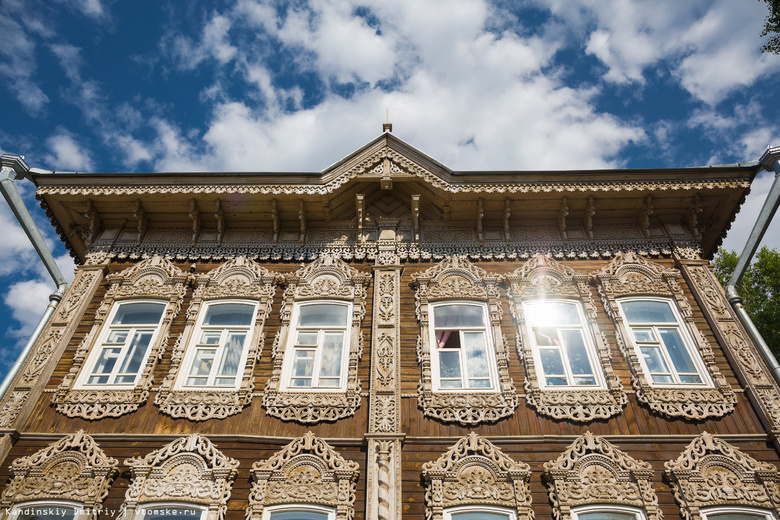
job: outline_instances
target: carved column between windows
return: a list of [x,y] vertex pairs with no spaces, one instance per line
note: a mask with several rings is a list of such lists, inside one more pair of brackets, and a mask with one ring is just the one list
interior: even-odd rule
[[[4,400],[0,406],[0,430],[12,430],[25,421],[34,406],[68,343],[73,334],[103,277],[104,265],[81,266],[77,271],[74,280],[52,316],[5,396]],[[10,440],[6,435],[0,443],[0,460],[6,456],[5,451],[10,448]]]
[[727,300],[722,288],[704,260],[678,260],[683,274],[720,344],[725,346],[724,350],[738,376],[749,390],[748,396],[762,412],[768,426],[776,437],[780,437],[780,389],[772,377],[756,346],[748,336]]
[[367,504],[366,519],[371,520],[401,520],[401,449],[403,437],[400,420],[400,304],[399,299],[402,269],[394,252],[394,244],[387,244],[387,255],[380,255],[374,270],[375,282],[373,310],[372,355],[369,431],[366,437],[368,442],[367,485]]

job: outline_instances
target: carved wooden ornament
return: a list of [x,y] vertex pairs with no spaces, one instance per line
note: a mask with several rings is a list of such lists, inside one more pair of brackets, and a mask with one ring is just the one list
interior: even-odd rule
[[46,500],[69,501],[79,502],[87,513],[89,518],[95,520],[112,483],[117,474],[118,460],[106,456],[90,435],[80,430],[75,433],[65,437],[32,455],[15,459],[10,468],[11,479],[0,500],[0,507],[9,508],[24,502]]
[[[263,342],[263,330],[266,318],[270,312],[276,282],[280,275],[270,272],[259,264],[244,257],[237,257],[203,275],[194,277],[196,285],[191,303],[187,310],[187,323],[184,331],[179,337],[173,350],[170,371],[163,381],[155,402],[163,412],[173,417],[199,421],[224,418],[238,413],[251,402],[254,388],[254,367],[262,352]],[[247,299],[259,301],[257,316],[244,346],[248,351],[239,388],[221,389],[214,388],[193,390],[174,389],[188,347],[192,342],[198,316],[206,302],[229,298]]]
[[649,463],[642,461],[637,461],[607,441],[594,435],[590,431],[579,437],[557,460],[544,463],[544,477],[553,507],[554,519],[559,520],[571,520],[571,509],[578,506],[598,504],[606,505],[611,504],[633,506],[644,510],[647,520],[662,520],[663,517],[658,505],[658,500],[651,483],[653,471]]
[[[315,423],[323,421],[333,421],[353,415],[360,404],[361,386],[357,376],[357,365],[363,351],[363,338],[360,328],[366,309],[366,290],[370,282],[370,275],[360,273],[340,259],[330,256],[323,256],[284,278],[285,288],[281,310],[281,328],[274,341],[272,350],[273,366],[272,375],[264,389],[263,404],[268,414],[284,420],[305,423]],[[351,321],[348,325],[349,341],[346,391],[319,391],[308,389],[301,391],[282,390],[282,371],[285,352],[295,325],[291,323],[294,303],[307,300],[337,300],[353,302]]]
[[[416,315],[422,327],[418,341],[417,356],[423,373],[418,390],[418,404],[425,415],[447,422],[457,422],[464,425],[469,425],[496,421],[513,413],[518,404],[514,383],[508,373],[506,339],[501,333],[500,324],[502,314],[498,286],[501,277],[489,274],[463,257],[448,256],[438,264],[421,273],[412,276],[415,286]],[[491,334],[497,368],[499,388],[493,392],[455,391],[434,391],[431,373],[431,357],[429,304],[439,300],[467,300],[487,302],[490,323],[488,333]]]
[[[598,329],[596,308],[585,274],[580,274],[549,257],[537,255],[507,277],[510,310],[518,325],[519,332],[517,348],[519,356],[524,362],[527,374],[525,384],[527,402],[543,415],[580,422],[588,422],[598,419],[606,419],[620,413],[627,400],[623,387],[613,370],[608,342]],[[548,388],[542,389],[540,384],[522,305],[523,300],[561,298],[581,301],[584,307],[587,324],[584,333],[589,335],[595,347],[597,358],[594,371],[601,370],[606,383],[606,388]]]
[[121,520],[128,520],[134,518],[137,508],[144,503],[173,502],[199,504],[207,507],[207,516],[205,520],[216,520],[224,518],[233,483],[237,474],[238,461],[226,456],[214,446],[207,437],[196,434],[180,438],[159,449],[148,454],[144,457],[135,457],[124,460],[124,464],[129,466],[132,481],[125,495],[125,500],[117,517]]
[[531,520],[535,517],[531,507],[531,497],[529,483],[531,474],[529,465],[521,462],[516,462],[489,441],[472,432],[468,436],[461,439],[437,460],[423,464],[422,473],[425,484],[426,520],[442,520],[444,508],[466,505],[492,505],[510,508],[516,511],[518,520]]
[[[168,343],[168,330],[173,319],[178,313],[181,307],[189,275],[183,272],[165,258],[154,256],[126,269],[120,273],[108,275],[109,288],[96,313],[93,326],[76,351],[71,370],[64,378],[53,398],[57,411],[68,416],[94,420],[106,417],[117,417],[135,411],[148,397],[152,382],[152,372]],[[101,329],[115,301],[141,298],[152,298],[168,300],[161,325],[134,389],[91,388],[74,388],[79,372],[85,368],[85,363],[100,334]]]
[[[630,366],[633,386],[638,400],[662,415],[698,420],[710,417],[720,417],[733,411],[737,397],[717,366],[712,348],[694,323],[692,310],[680,285],[681,275],[677,269],[668,269],[641,256],[631,253],[619,253],[608,265],[590,275],[596,282],[605,309],[616,325],[616,339]],[[639,295],[668,297],[677,307],[712,382],[715,387],[654,387],[650,385],[648,376],[643,371],[637,352],[631,345],[630,333],[619,311],[618,297]]]
[[682,515],[685,520],[701,520],[701,508],[715,506],[744,506],[761,508],[772,511],[775,518],[780,517],[780,495],[778,487],[778,469],[771,464],[757,461],[726,442],[704,431],[700,436],[690,443],[677,459],[665,463],[665,474],[672,486],[675,497],[680,506]]
[[351,520],[354,516],[354,504],[356,497],[356,482],[359,475],[357,462],[347,461],[327,443],[309,431],[305,435],[294,440],[267,460],[255,462],[251,468],[252,484],[246,516],[246,520],[261,520],[264,507],[271,505],[286,504],[313,504],[336,508],[336,520]]

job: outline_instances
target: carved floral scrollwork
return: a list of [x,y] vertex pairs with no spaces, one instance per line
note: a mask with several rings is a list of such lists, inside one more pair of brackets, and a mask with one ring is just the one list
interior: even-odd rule
[[[514,383],[509,376],[506,340],[499,329],[502,311],[499,299],[499,276],[491,275],[465,258],[454,255],[447,257],[439,263],[423,272],[413,275],[413,281],[416,287],[415,300],[415,311],[421,326],[421,333],[418,339],[417,353],[422,372],[421,380],[418,389],[418,404],[425,415],[447,422],[456,422],[466,425],[496,421],[513,413],[518,403]],[[446,391],[434,391],[431,373],[431,349],[429,329],[429,303],[447,300],[466,299],[487,302],[491,329],[487,333],[492,335],[499,382],[499,388],[492,392]]]
[[[361,273],[341,260],[331,256],[322,256],[290,275],[284,277],[285,288],[281,311],[281,328],[273,349],[273,373],[264,389],[263,404],[268,414],[284,420],[311,423],[336,420],[353,415],[361,402],[361,385],[357,375],[358,362],[363,352],[363,337],[360,331],[361,323],[366,311],[366,292],[371,279],[369,275]],[[282,389],[282,369],[289,336],[292,332],[292,312],[296,302],[314,299],[352,301],[352,314],[349,326],[349,341],[346,392],[309,390],[295,391]]]
[[198,434],[192,434],[175,440],[167,445],[144,456],[125,459],[124,464],[129,466],[132,481],[125,495],[125,501],[120,510],[118,518],[125,520],[133,518],[138,507],[146,503],[170,501],[205,505],[208,509],[208,520],[215,520],[224,518],[233,483],[237,474],[238,461],[226,456],[207,438]]
[[294,440],[267,460],[255,462],[251,468],[252,484],[246,516],[246,520],[261,520],[264,507],[271,505],[304,503],[322,505],[336,508],[336,520],[351,520],[354,516],[354,504],[356,497],[356,482],[359,475],[357,462],[346,460],[340,455],[326,442],[309,431],[305,435]]
[[535,517],[531,507],[531,497],[529,483],[531,473],[528,464],[515,461],[486,439],[473,432],[461,439],[436,461],[423,463],[422,474],[425,484],[426,520],[442,520],[444,508],[465,505],[491,505],[507,507],[517,511],[517,520],[531,520]]
[[595,504],[610,504],[634,506],[643,509],[648,520],[662,520],[663,516],[658,504],[658,499],[652,487],[653,468],[645,461],[637,461],[601,437],[594,436],[590,431],[579,437],[558,459],[544,463],[544,478],[553,507],[553,512],[555,520],[570,520],[572,507]]
[[91,519],[97,519],[98,513],[113,481],[117,474],[118,461],[105,455],[94,439],[83,431],[80,430],[29,456],[17,458],[10,466],[11,479],[0,499],[0,507],[10,508],[15,504],[32,501],[47,500],[66,500],[80,503],[89,514]]
[[[167,345],[169,325],[180,310],[189,276],[160,255],[146,259],[120,272],[108,276],[109,288],[95,315],[93,326],[76,351],[71,369],[58,388],[52,399],[57,411],[68,416],[94,420],[106,417],[118,417],[134,411],[147,400],[152,383],[152,371]],[[115,301],[137,298],[152,298],[168,300],[160,328],[134,388],[130,389],[92,388],[76,387],[76,380],[100,334],[101,329]]]
[[[694,324],[692,310],[680,285],[681,275],[677,269],[668,268],[633,253],[619,253],[608,265],[590,275],[596,282],[604,307],[617,326],[616,341],[629,363],[632,376],[632,383],[638,400],[657,412],[670,417],[683,417],[688,419],[699,420],[711,417],[720,417],[733,411],[736,401],[734,392],[718,368],[713,351],[706,339]],[[695,349],[699,353],[713,383],[713,388],[662,388],[650,386],[648,377],[643,371],[636,349],[631,348],[630,334],[619,311],[618,298],[640,295],[668,297],[674,301],[694,342]]]
[[[558,419],[566,419],[581,422],[588,422],[598,419],[605,419],[620,413],[627,400],[623,388],[612,367],[609,346],[602,333],[598,329],[595,303],[588,285],[586,274],[578,274],[572,269],[549,257],[536,255],[507,277],[510,310],[518,325],[519,332],[517,350],[525,365],[527,377],[524,385],[527,402],[541,414]],[[574,388],[559,389],[541,388],[522,305],[524,300],[541,298],[565,298],[581,301],[584,307],[587,326],[585,333],[589,334],[595,346],[599,365],[596,369],[602,371],[607,388],[596,389]]]
[[[264,324],[270,312],[276,283],[281,277],[269,271],[253,260],[237,256],[205,274],[195,277],[195,287],[192,300],[187,310],[187,323],[185,329],[173,349],[171,367],[160,388],[155,401],[162,412],[176,418],[185,418],[195,421],[224,418],[238,413],[251,402],[254,388],[253,374],[256,361],[262,353]],[[191,343],[199,313],[207,301],[234,298],[255,300],[259,301],[259,308],[245,347],[248,351],[242,373],[239,389],[204,388],[195,390],[176,388],[176,382],[188,347]]]
[[704,431],[700,436],[690,443],[677,459],[665,463],[665,474],[671,484],[675,496],[685,520],[701,520],[701,508],[723,505],[756,507],[773,511],[775,518],[780,514],[779,506],[778,469],[771,464],[758,461],[726,442]]

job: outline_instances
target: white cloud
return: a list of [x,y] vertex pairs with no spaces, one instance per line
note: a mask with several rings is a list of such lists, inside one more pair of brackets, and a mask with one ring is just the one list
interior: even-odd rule
[[44,163],[51,165],[53,169],[77,171],[89,171],[93,170],[94,164],[89,152],[85,147],[78,143],[72,134],[60,127],[53,136],[46,140],[46,145],[50,152],[43,157]]
[[35,42],[27,33],[23,26],[6,14],[0,14],[0,75],[3,79],[3,84],[31,115],[41,114],[48,103],[49,99],[39,86],[36,80],[37,67],[35,57]]
[[184,70],[192,70],[207,59],[212,58],[223,64],[230,62],[236,55],[237,49],[229,43],[228,33],[231,27],[231,20],[221,15],[214,15],[203,27],[200,42],[193,42],[191,38],[181,35],[177,35],[169,42],[165,42],[164,48],[169,47],[168,51],[177,62],[178,66]]

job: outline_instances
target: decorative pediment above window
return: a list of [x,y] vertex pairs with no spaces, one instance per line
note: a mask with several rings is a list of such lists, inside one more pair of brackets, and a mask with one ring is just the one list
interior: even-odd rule
[[131,483],[125,494],[125,501],[117,518],[124,520],[134,519],[137,508],[145,503],[159,503],[170,502],[199,504],[208,508],[206,520],[215,520],[224,518],[233,483],[237,474],[238,461],[226,456],[212,444],[207,437],[196,434],[192,434],[175,440],[167,445],[142,457],[135,457],[124,460],[124,464],[130,467]]
[[[170,371],[163,381],[155,401],[162,412],[176,418],[185,418],[195,421],[224,418],[238,413],[251,402],[254,388],[253,374],[256,361],[262,353],[264,324],[270,312],[276,283],[281,277],[269,271],[253,260],[237,256],[205,274],[196,276],[194,293],[186,315],[186,326],[173,349]],[[177,388],[177,379],[185,379],[192,363],[184,363],[188,349],[194,349],[200,338],[195,337],[200,332],[195,325],[208,302],[230,299],[252,300],[259,303],[252,326],[245,333],[242,358],[245,362],[238,370],[239,383],[225,388],[210,386],[198,388]]]
[[[426,416],[433,417],[445,422],[456,422],[465,425],[493,422],[512,414],[517,406],[517,398],[513,381],[509,376],[506,339],[501,333],[500,324],[502,313],[499,297],[500,276],[489,274],[463,257],[449,256],[436,265],[412,276],[416,289],[416,314],[421,326],[421,333],[418,339],[417,353],[422,372],[422,376],[418,391],[418,404]],[[437,351],[447,346],[437,340],[433,332],[436,327],[432,318],[433,306],[447,301],[475,307],[479,305],[486,306],[487,322],[482,325],[485,334],[486,362],[489,373],[482,381],[490,380],[488,388],[462,386],[456,390],[445,387],[442,370],[435,370],[439,379],[434,382],[432,363],[440,363],[444,367],[444,360]],[[461,332],[454,330],[440,333],[453,338]],[[461,363],[460,370],[466,371],[465,363]]]
[[653,471],[651,465],[643,461],[637,461],[607,441],[594,435],[590,431],[579,437],[558,459],[544,463],[544,478],[553,507],[553,512],[555,520],[570,520],[572,508],[593,504],[604,505],[612,504],[637,507],[644,510],[647,520],[662,520],[663,516],[658,504],[658,499],[652,487]]
[[356,462],[346,460],[327,443],[309,431],[305,435],[294,440],[280,451],[267,460],[255,462],[251,468],[252,484],[246,516],[246,520],[261,520],[265,506],[284,504],[313,504],[336,508],[336,520],[351,520],[354,516],[354,507],[359,466]]
[[777,468],[771,464],[757,461],[730,444],[705,432],[690,443],[677,459],[665,463],[665,472],[685,520],[702,520],[701,509],[713,506],[750,506],[772,511],[775,518],[780,517],[778,480],[779,476]]
[[423,463],[422,474],[425,484],[426,520],[442,520],[444,508],[466,505],[492,505],[510,508],[517,511],[517,520],[532,520],[534,516],[531,506],[531,496],[529,484],[531,473],[530,468],[527,464],[515,461],[486,439],[473,432],[461,439],[444,454],[435,461]]
[[97,519],[102,504],[117,473],[118,460],[106,456],[91,436],[80,430],[75,433],[65,437],[30,456],[17,458],[10,467],[10,482],[3,492],[0,506],[9,509],[16,504],[32,501],[50,500],[79,502],[88,513],[90,519]]
[[[580,422],[605,419],[620,413],[627,400],[623,387],[613,370],[608,342],[599,330],[596,308],[585,274],[581,274],[549,257],[539,255],[532,258],[507,277],[510,310],[518,325],[519,331],[517,345],[518,353],[525,365],[527,377],[525,383],[527,402],[543,415]],[[543,364],[537,367],[541,346],[535,333],[544,330],[560,335],[564,326],[569,335],[553,342],[568,341],[577,345],[567,345],[569,353],[580,347],[580,360],[576,367],[575,360],[549,347],[547,351],[561,357],[557,358],[566,366],[564,377],[555,379],[559,386],[543,384],[542,378],[549,377]],[[566,323],[561,319],[556,321],[554,312],[545,312],[546,327],[537,326],[527,318],[523,301],[533,301],[543,306],[548,300],[558,306],[568,308],[574,316],[584,314],[585,324],[579,318]],[[572,380],[579,367],[579,381]]]
[[[109,287],[95,315],[93,326],[76,351],[70,371],[64,378],[53,398],[57,411],[68,416],[94,420],[106,417],[118,417],[134,411],[147,400],[152,383],[153,369],[168,344],[168,333],[171,322],[180,310],[190,276],[163,257],[155,256],[145,259],[121,272],[107,276]],[[89,354],[95,349],[102,329],[115,303],[132,299],[148,299],[163,300],[165,304],[163,316],[143,364],[132,388],[112,388],[108,385],[90,387],[86,385],[77,383],[81,370],[90,370],[97,361],[96,356]]]
[[[284,420],[311,423],[336,420],[353,415],[361,402],[361,386],[357,374],[358,363],[363,351],[363,337],[361,333],[361,323],[366,311],[366,291],[370,281],[370,275],[361,273],[341,260],[331,256],[322,256],[292,274],[284,277],[285,289],[281,309],[281,328],[274,341],[272,352],[273,372],[264,390],[263,402],[268,414]],[[332,366],[328,373],[332,378],[333,390],[324,385],[295,386],[292,381],[294,356],[298,355],[295,348],[298,334],[297,323],[292,323],[295,309],[303,303],[315,301],[325,307],[331,302],[343,309],[345,305],[352,310],[341,329],[345,332],[340,356],[346,356],[343,372],[339,372],[339,376],[332,376],[336,371]],[[319,338],[315,340],[322,351],[322,338],[325,333],[307,328],[308,333]],[[322,352],[315,354],[316,367],[322,368]],[[307,374],[310,381],[313,375]]]
[[[619,253],[608,265],[590,275],[595,281],[605,309],[616,325],[616,339],[621,350],[628,360],[632,375],[632,383],[638,400],[662,415],[699,420],[711,417],[720,417],[733,411],[736,401],[735,394],[716,364],[712,348],[694,323],[692,310],[680,285],[681,274],[677,269],[665,267],[633,253]],[[669,302],[683,319],[684,335],[689,337],[692,344],[688,354],[696,362],[701,358],[701,376],[712,381],[696,385],[651,385],[652,378],[643,366],[633,342],[631,328],[624,318],[617,299],[628,297],[656,297]]]

